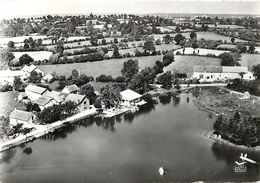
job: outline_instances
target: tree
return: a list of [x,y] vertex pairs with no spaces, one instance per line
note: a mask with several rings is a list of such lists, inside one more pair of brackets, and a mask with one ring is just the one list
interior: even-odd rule
[[185,40],[185,37],[181,34],[177,34],[174,38],[175,41],[177,45],[179,45],[181,41]]
[[134,76],[131,80],[128,85],[129,88],[137,92],[142,94],[148,91],[149,91],[149,84],[155,83],[154,82],[154,80],[156,76],[155,70],[149,67],[147,67],[145,68],[135,75]]
[[10,61],[11,61],[15,58],[14,54],[7,49],[1,49],[0,52],[0,60],[3,64],[7,64],[6,63],[10,65],[11,64]]
[[163,67],[164,67],[162,63],[163,62],[157,61],[156,60],[156,65],[153,67],[155,71],[156,74],[164,72],[163,71]]
[[160,39],[156,39],[155,44],[157,45],[161,45],[161,40]]
[[168,33],[167,35],[163,37],[165,44],[169,44],[172,40],[172,38]]
[[85,84],[81,87],[80,92],[81,95],[86,95],[90,101],[90,104],[93,104],[95,100],[96,96],[95,92],[94,94],[94,89],[92,85],[87,83],[88,84]]
[[193,32],[190,33],[190,37],[191,39],[196,38],[197,38],[197,33],[193,31]]
[[115,44],[112,46],[114,48],[113,52],[113,56],[114,58],[118,58],[122,55],[120,55],[118,46]]
[[34,83],[40,83],[42,78],[42,74],[40,73],[35,72],[37,71],[32,71],[31,74],[28,79],[29,79],[29,82]]
[[255,47],[252,43],[249,47],[248,52],[253,54],[255,51]]
[[105,104],[105,108],[117,107],[118,106],[120,101],[121,101],[121,97],[120,92],[121,91],[119,87],[115,85],[111,86],[105,85],[107,86],[102,87],[101,90],[101,99],[104,103]]
[[160,85],[161,83],[163,88],[168,89],[172,88],[173,80],[174,78],[170,71],[168,71],[163,74],[159,76],[157,80]]
[[19,59],[20,65],[27,65],[31,63],[32,62],[34,62],[34,59],[27,54],[23,54]]
[[106,39],[102,39],[102,45],[107,45]]
[[24,86],[23,82],[22,82],[20,77],[14,77],[14,81],[13,86],[14,90],[19,91],[24,91],[25,86]]
[[118,39],[116,38],[115,37],[113,42],[116,44],[118,43]]
[[163,56],[163,60],[162,63],[164,67],[168,66],[170,64],[174,61],[174,53],[171,51],[167,53]]
[[92,45],[93,46],[98,46],[98,39],[93,36],[92,36],[90,40],[90,42]]
[[13,41],[9,41],[7,45],[9,49],[10,48],[14,48],[14,44],[15,45]]
[[77,69],[73,69],[72,71],[71,78],[72,76],[72,80],[74,80],[78,78],[79,77],[79,73]]
[[193,50],[194,48],[194,53],[195,51],[195,49],[199,47],[197,42],[193,42],[192,45]]
[[231,39],[232,44],[234,44],[235,40],[235,38],[233,36]]
[[225,52],[221,54],[220,53],[219,57],[222,61],[221,60],[221,65],[224,66],[234,66],[235,64],[235,62],[231,54],[226,52]]
[[101,99],[99,96],[98,99],[97,97],[94,103],[94,107],[97,108],[102,108],[102,104]]
[[258,80],[259,78],[260,80],[260,64],[253,66],[253,70],[254,74]]
[[180,32],[181,31],[180,26],[176,26],[175,30],[176,32]]
[[156,49],[154,45],[154,43],[152,39],[153,38],[148,38],[144,44],[143,46],[144,52],[147,52],[147,50],[150,54],[150,52],[154,52]]
[[139,64],[138,60],[135,60],[131,59],[129,60],[125,62],[124,61],[123,67],[121,71],[122,75],[125,77],[125,81],[128,82],[132,79],[134,75],[138,73],[139,69]]
[[37,45],[38,47],[42,45],[43,41],[40,37],[38,40],[37,38]]

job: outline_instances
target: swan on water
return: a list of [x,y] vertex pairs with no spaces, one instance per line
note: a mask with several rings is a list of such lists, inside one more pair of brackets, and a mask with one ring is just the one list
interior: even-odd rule
[[159,169],[159,173],[161,176],[166,173],[165,172],[165,171],[163,167],[161,166]]

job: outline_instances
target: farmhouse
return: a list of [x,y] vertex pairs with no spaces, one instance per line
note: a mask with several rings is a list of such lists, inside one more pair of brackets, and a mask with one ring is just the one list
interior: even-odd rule
[[76,103],[77,107],[77,109],[80,111],[84,111],[82,110],[88,109],[90,104],[88,98],[84,95],[73,94],[70,94],[65,98],[65,102],[70,101]]
[[34,71],[38,73],[39,75],[41,72],[42,76],[44,76],[44,72],[41,70],[36,66],[32,64],[32,65],[29,66],[25,65],[22,69],[22,71],[26,72],[30,74]]
[[44,88],[34,85],[31,84],[29,85],[25,88],[25,92],[29,99],[32,99],[30,100],[35,101],[43,95],[47,90],[48,89]]
[[254,80],[255,78],[252,73],[248,71],[248,67],[244,67],[228,66],[194,66],[193,69],[193,73],[192,78],[197,79],[198,79],[203,82],[223,81],[226,81],[230,79],[242,78],[248,80]]
[[13,85],[14,79],[16,77],[22,78],[20,79],[23,81],[25,81],[28,75],[26,74],[28,73],[19,70],[17,71],[13,71],[9,69],[5,70],[0,70],[0,84],[8,84]]
[[120,93],[122,101],[121,105],[128,106],[136,106],[144,104],[144,102],[145,101],[141,100],[142,95],[140,95],[140,94],[133,91],[129,89],[128,89],[126,90],[125,90],[121,92]]
[[17,125],[19,123],[24,124],[26,125],[34,122],[36,118],[36,117],[32,112],[28,112],[20,110],[15,109],[15,110],[11,112],[9,116],[10,124],[13,125]]
[[34,103],[38,104],[38,105],[40,108],[42,110],[46,108],[54,105],[58,103],[52,98],[47,97],[45,96],[41,96],[41,97],[37,99]]
[[64,93],[68,94],[75,93],[73,94],[78,94],[79,90],[80,90],[77,85],[73,84],[74,85],[65,86],[61,92]]

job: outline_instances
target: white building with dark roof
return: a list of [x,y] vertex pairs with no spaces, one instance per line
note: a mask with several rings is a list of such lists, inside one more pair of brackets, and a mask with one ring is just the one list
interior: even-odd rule
[[255,78],[252,72],[248,71],[248,67],[230,66],[194,66],[193,69],[193,73],[192,77],[193,79],[197,79],[202,82],[207,82],[222,81],[226,81],[232,79],[241,78],[247,80],[254,80]]
[[15,125],[20,124],[18,123],[24,124],[26,125],[31,124],[35,121],[36,117],[32,112],[23,111],[21,110],[15,109],[15,110],[11,112],[9,116],[10,124],[14,126]]
[[77,105],[77,109],[80,111],[82,111],[88,109],[89,109],[90,104],[88,98],[84,95],[72,94],[68,94],[66,98],[65,97],[65,102],[69,101],[73,102]]
[[25,88],[25,92],[29,99],[30,99],[34,102],[35,101],[39,98],[46,92],[47,92],[47,89],[45,88],[30,84]]

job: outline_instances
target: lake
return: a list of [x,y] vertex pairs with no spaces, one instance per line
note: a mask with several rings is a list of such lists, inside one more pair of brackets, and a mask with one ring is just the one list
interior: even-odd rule
[[[184,93],[177,96],[171,96],[159,97],[159,103],[155,105],[149,104],[135,114],[126,114],[113,119],[109,119],[93,118],[84,120],[74,125],[69,126],[54,134],[19,147],[11,149],[0,154],[1,159],[0,162],[0,181],[4,183],[11,183],[15,182],[24,183],[32,182],[39,183],[53,182],[57,183],[84,182],[165,182],[188,181],[254,181],[260,179],[260,166],[256,165],[246,164],[247,170],[245,173],[237,173],[234,171],[235,165],[234,161],[239,161],[240,153],[248,153],[249,157],[260,162],[260,152],[255,152],[238,150],[232,147],[215,143],[204,136],[207,132],[211,130],[215,119],[207,113],[197,109],[193,102],[196,98],[191,94]],[[165,166],[167,173],[163,176],[159,176],[158,169],[160,166]]]

